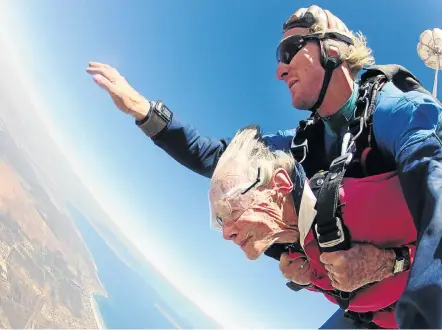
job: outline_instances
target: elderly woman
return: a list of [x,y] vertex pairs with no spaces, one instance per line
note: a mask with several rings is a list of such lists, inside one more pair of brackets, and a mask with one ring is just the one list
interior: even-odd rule
[[281,255],[280,267],[285,277],[294,282],[304,286],[311,291],[321,292],[332,302],[340,305],[351,318],[370,327],[387,328],[397,328],[394,313],[394,307],[405,287],[415,250],[416,231],[404,199],[398,179],[395,172],[360,179],[344,178],[339,197],[342,208],[342,218],[346,233],[351,239],[351,247],[341,251],[322,252],[318,245],[318,232],[314,230],[317,211],[314,180],[319,181],[316,177],[307,182],[300,164],[295,162],[290,152],[273,151],[265,144],[257,127],[247,127],[239,131],[219,160],[212,178],[209,194],[212,226],[221,230],[225,239],[230,240],[239,246],[249,259],[255,260],[275,244],[300,245],[299,251]]

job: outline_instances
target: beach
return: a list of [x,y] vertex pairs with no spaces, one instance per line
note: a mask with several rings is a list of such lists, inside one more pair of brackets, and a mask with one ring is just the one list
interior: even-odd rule
[[106,329],[105,323],[101,314],[97,303],[94,297],[94,294],[90,294],[90,300],[91,306],[94,316],[98,329]]

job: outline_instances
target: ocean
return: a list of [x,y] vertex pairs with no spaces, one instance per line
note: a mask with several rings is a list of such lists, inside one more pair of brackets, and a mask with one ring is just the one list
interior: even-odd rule
[[98,275],[109,297],[94,296],[106,327],[110,329],[134,328],[153,329],[161,329],[184,328],[188,329],[203,328],[207,329],[220,328],[220,325],[206,315],[154,270],[147,262],[136,269],[131,268],[117,256],[91,224],[75,207],[68,203],[67,208],[93,257],[98,270]]

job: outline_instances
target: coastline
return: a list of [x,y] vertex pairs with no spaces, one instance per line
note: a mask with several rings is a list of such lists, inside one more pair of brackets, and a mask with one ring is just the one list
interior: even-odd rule
[[90,296],[90,302],[92,310],[98,329],[106,329],[106,326],[103,318],[99,309],[98,304],[95,299],[93,293],[91,293]]
[[[97,328],[101,330],[106,329],[106,326],[102,315],[99,308],[97,301],[95,300],[95,296],[98,295],[102,296],[106,298],[108,297],[108,294],[102,282],[98,275],[98,268],[96,264],[92,254],[89,249],[90,248],[87,248],[90,254],[95,270],[95,274],[96,280],[97,280],[100,287],[99,289],[93,289],[89,291],[90,303],[94,318],[97,325]],[[83,241],[85,244],[87,243]]]
[[[106,325],[103,318],[98,305],[97,301],[95,300],[95,296],[98,295],[108,298],[108,294],[104,286],[99,277],[99,273],[98,268],[93,255],[85,239],[84,238],[80,229],[78,226],[75,214],[72,214],[70,208],[72,207],[76,210],[74,205],[68,201],[64,204],[66,213],[73,222],[75,230],[78,235],[85,246],[93,265],[94,275],[94,284],[99,286],[99,288],[94,287],[88,291],[89,295],[89,300],[93,315],[97,328],[101,330],[106,329]],[[86,221],[92,226],[91,222],[85,218]]]

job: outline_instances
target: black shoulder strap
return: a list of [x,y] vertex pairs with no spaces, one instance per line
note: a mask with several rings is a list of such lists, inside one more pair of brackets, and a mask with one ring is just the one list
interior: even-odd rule
[[350,125],[349,130],[343,137],[343,146],[341,155],[332,161],[328,172],[322,180],[317,199],[316,209],[317,213],[315,220],[315,230],[321,252],[329,252],[346,249],[350,248],[350,239],[349,234],[342,220],[339,196],[339,190],[348,167],[352,161],[356,150],[356,141],[367,127],[368,122],[374,112],[377,96],[382,85],[386,78],[382,74],[366,80],[360,87],[360,97],[357,102],[357,108],[355,112],[355,117]]
[[[370,143],[375,147],[376,145],[374,137],[372,133],[372,116],[375,106],[375,101],[377,97],[379,85],[383,82],[390,81],[394,83],[396,87],[405,92],[415,90],[426,94],[432,96],[430,92],[424,88],[419,79],[404,67],[396,64],[390,64],[386,65],[375,65],[367,67],[359,80],[360,92],[354,120],[350,124],[350,131],[355,142],[355,159],[359,160],[362,152]],[[313,175],[321,170],[327,170],[328,164],[325,155],[324,134],[324,122],[320,120],[316,114],[312,114],[308,119],[300,122],[293,140],[291,148],[293,154],[296,160],[304,166],[307,177],[311,178]],[[377,149],[373,148],[373,150],[370,154],[370,174],[376,174],[380,173],[391,166],[388,164],[380,164],[381,157]],[[363,176],[360,166],[353,166],[354,161],[349,169],[350,176],[357,177]],[[371,93],[374,87],[375,92]],[[439,104],[442,104],[436,99]]]
[[419,86],[423,87],[421,83],[417,77],[404,67],[400,65],[396,64],[388,64],[386,65],[373,65],[368,67],[364,69],[365,71],[361,76],[361,82],[363,82],[370,78],[380,75],[384,75],[388,81],[393,81],[397,87],[403,91],[419,90]]
[[[427,95],[434,99],[438,104],[442,106],[439,100],[432,95],[429,91],[425,89],[417,77],[403,66],[395,64],[388,64],[386,65],[374,65],[366,68],[360,79],[360,85],[370,84],[379,77],[384,77],[385,81],[391,82],[400,90],[405,93],[411,91],[416,91]],[[381,151],[377,146],[375,137],[373,133],[373,127],[372,114],[366,121],[366,128],[358,139],[356,145],[356,155],[359,157],[368,146],[370,150],[364,159],[364,167],[360,166],[356,170],[365,170],[362,176],[374,175],[391,171],[396,169],[396,164],[390,161],[384,157]],[[352,174],[349,176],[357,176]],[[354,170],[351,167],[350,171]]]
[[416,91],[426,94],[434,98],[437,103],[442,106],[441,102],[436,98],[426,89],[424,88],[422,84],[416,76],[404,67],[400,65],[396,64],[388,64],[386,65],[375,65],[367,67],[364,72],[361,76],[361,82],[378,75],[384,75],[387,79],[389,81],[393,82],[394,85],[403,92]]
[[315,220],[315,231],[321,252],[330,252],[349,249],[351,240],[349,233],[342,220],[341,214],[342,205],[340,204],[339,189],[345,174],[346,167],[352,159],[346,154],[335,159],[332,163],[328,172],[323,173],[319,173],[311,179],[313,185],[320,186],[317,197],[317,202],[315,208],[317,212]]
[[[311,180],[312,189],[317,191],[317,201],[315,207],[317,212],[314,225],[316,237],[319,245],[320,252],[330,252],[349,249],[351,246],[351,240],[350,233],[344,223],[342,217],[342,211],[343,205],[340,204],[340,196],[339,191],[348,166],[352,162],[356,149],[356,141],[367,128],[367,124],[371,118],[375,107],[377,96],[382,85],[386,78],[384,75],[378,75],[366,80],[360,85],[359,96],[354,120],[350,123],[348,132],[343,136],[343,146],[341,155],[333,160],[329,168],[328,172],[317,173]],[[350,292],[339,292],[339,298],[337,301],[341,308],[346,309],[354,293]]]
[[295,135],[292,141],[291,151],[296,161],[302,164],[306,175],[309,178],[319,171],[324,170],[328,167],[324,156],[325,152],[324,134],[325,130],[323,121],[318,118],[318,116],[312,115],[306,120],[300,121],[300,122]]

